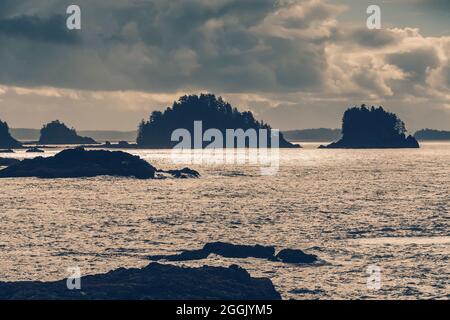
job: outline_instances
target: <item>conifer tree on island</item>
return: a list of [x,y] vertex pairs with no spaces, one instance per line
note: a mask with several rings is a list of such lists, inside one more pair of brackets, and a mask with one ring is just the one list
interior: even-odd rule
[[[151,114],[149,121],[142,121],[139,127],[137,142],[138,146],[150,148],[171,148],[179,143],[176,141],[171,141],[171,136],[174,131],[181,128],[188,130],[194,136],[194,121],[201,121],[203,131],[210,129],[219,129],[225,138],[227,129],[241,129],[245,131],[249,129],[267,129],[270,141],[270,135],[271,127],[262,121],[257,121],[250,111],[240,112],[222,99],[212,94],[203,94],[199,95],[191,95],[182,97],[170,107],[163,112],[155,111]],[[292,144],[285,140],[280,132],[279,141],[279,148],[295,148],[300,146]],[[262,145],[261,141],[258,141],[258,148]],[[203,147],[207,146],[209,142],[204,142]]]
[[364,104],[360,107],[354,107],[349,109],[344,113],[342,129],[342,139],[323,148],[415,148],[420,147],[416,139],[410,135],[408,137],[405,123],[393,113],[387,112],[382,107],[374,108],[376,107],[367,108]]

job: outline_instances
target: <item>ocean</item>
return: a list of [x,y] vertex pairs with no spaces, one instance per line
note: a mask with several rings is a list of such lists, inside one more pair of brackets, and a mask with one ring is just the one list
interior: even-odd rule
[[[226,259],[214,255],[204,260],[176,264],[191,266],[207,265],[222,266],[237,264],[247,269],[252,276],[270,278],[284,299],[449,299],[450,209],[450,142],[422,143],[422,149],[386,150],[319,150],[314,143],[305,144],[303,149],[279,150],[279,170],[274,175],[261,175],[261,165],[253,163],[189,163],[188,159],[175,162],[170,150],[128,150],[162,169],[189,167],[199,171],[202,178],[183,180],[140,180],[110,177],[50,180],[30,178],[0,180],[0,281],[38,280],[42,281],[57,280],[69,277],[68,268],[78,267],[83,275],[102,273],[122,267],[142,267],[149,263],[147,255],[173,254],[185,249],[198,249],[208,242],[219,241],[241,244],[273,245],[279,250],[286,248],[300,249],[318,255],[320,264],[299,266],[257,259]],[[35,157],[22,152],[0,155],[17,158]],[[44,156],[52,155],[62,149],[48,149]]]

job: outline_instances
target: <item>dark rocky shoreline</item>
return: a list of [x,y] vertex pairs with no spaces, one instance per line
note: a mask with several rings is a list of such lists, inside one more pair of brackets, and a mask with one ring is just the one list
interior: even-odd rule
[[275,289],[271,280],[264,278],[253,278],[246,270],[234,265],[228,268],[204,266],[200,268],[189,268],[153,263],[141,269],[120,269],[104,274],[81,277],[81,290],[69,290],[67,286],[67,280],[51,282],[0,282],[0,300],[281,300],[281,296]]
[[208,258],[212,254],[218,255],[227,258],[252,258],[265,259],[271,261],[295,264],[312,264],[320,261],[316,255],[304,253],[303,251],[296,249],[283,249],[275,255],[275,247],[271,246],[251,245],[238,245],[221,242],[214,242],[212,243],[207,243],[202,249],[196,250],[187,250],[183,251],[179,254],[171,255],[163,255],[149,256],[148,258],[153,261],[158,261],[162,260],[174,262],[185,261],[200,260]]
[[13,158],[0,158],[0,167],[4,166],[6,167],[16,164],[20,162],[21,161]]
[[52,157],[37,157],[33,159],[26,159],[12,164],[6,168],[0,171],[0,178],[32,177],[45,178],[80,178],[85,177],[108,176],[133,177],[139,179],[152,179],[157,178],[157,174],[161,174],[165,173],[175,178],[198,178],[200,175],[197,171],[186,168],[179,170],[172,170],[166,171],[157,169],[141,158],[121,151],[113,151],[100,150],[88,151],[83,148],[77,148],[64,150]]

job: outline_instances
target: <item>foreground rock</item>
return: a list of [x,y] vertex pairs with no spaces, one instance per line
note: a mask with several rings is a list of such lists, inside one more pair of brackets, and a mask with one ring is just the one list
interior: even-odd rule
[[170,170],[166,171],[162,170],[158,170],[159,173],[165,173],[170,175],[175,178],[180,179],[197,178],[200,176],[198,172],[189,168],[184,168],[180,170]]
[[[102,150],[88,151],[82,148],[68,149],[61,152],[52,157],[45,158],[39,157],[32,159],[26,159],[15,165],[7,168],[0,171],[0,178],[28,177],[49,178],[79,178],[84,177],[109,176],[133,177],[139,179],[154,179],[157,169],[141,158],[127,153],[118,151],[114,152]],[[181,172],[173,171],[178,175],[182,175]]]
[[221,242],[207,243],[201,250],[188,250],[176,255],[168,255],[150,256],[149,259],[155,261],[161,260],[174,261],[185,261],[206,259],[210,254],[214,254],[229,258],[247,258],[254,257],[252,258],[274,259],[275,247],[268,247],[257,245],[253,246],[243,245],[235,245]]
[[280,261],[285,262],[283,263],[300,264],[310,264],[316,262],[319,258],[315,255],[311,254],[307,254],[300,250],[288,249],[284,249],[277,254],[276,258]]
[[0,167],[5,166],[10,166],[16,164],[20,162],[20,160],[11,158],[0,158]]
[[168,261],[185,261],[206,259],[211,254],[218,255],[227,258],[253,258],[266,259],[270,261],[279,261],[287,263],[300,264],[311,264],[318,261],[318,257],[314,255],[306,254],[300,250],[287,249],[280,251],[275,257],[275,247],[271,246],[263,246],[257,245],[253,246],[245,245],[237,245],[221,242],[207,243],[201,250],[187,250],[175,255],[162,255],[150,256],[149,259],[153,261],[165,260]]
[[419,144],[415,138],[410,135],[406,137],[406,130],[404,122],[399,119],[395,114],[387,112],[381,107],[377,108],[373,107],[370,109],[363,105],[360,107],[350,108],[344,113],[342,131],[342,139],[327,146],[320,146],[320,148],[337,149],[341,148],[356,149],[395,148],[420,148]]
[[263,278],[252,278],[247,271],[237,266],[226,268],[205,266],[201,268],[183,268],[175,266],[153,263],[142,269],[121,269],[100,275],[88,276],[81,279],[82,290],[68,290],[66,280],[46,283],[36,282],[24,282],[0,283],[0,300],[280,300],[281,296],[276,291],[271,281]]

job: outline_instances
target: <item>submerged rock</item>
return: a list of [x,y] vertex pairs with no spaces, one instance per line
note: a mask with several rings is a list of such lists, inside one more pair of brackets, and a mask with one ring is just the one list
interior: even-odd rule
[[31,148],[25,151],[28,153],[44,153],[45,151],[36,147],[32,147],[34,148]]
[[175,255],[157,255],[149,256],[148,259],[152,261],[157,261],[164,260],[174,262],[186,261],[199,260],[206,259],[209,255],[210,253],[201,249],[199,250],[187,250]]
[[177,170],[171,170],[165,171],[159,170],[159,172],[166,173],[170,174],[171,175],[176,178],[182,179],[193,178],[197,178],[200,176],[199,172],[196,171],[188,168],[183,168],[185,169]]
[[168,255],[150,256],[149,259],[155,261],[161,260],[174,261],[185,261],[206,259],[211,254],[215,254],[227,258],[261,258],[270,260],[274,258],[275,248],[273,247],[268,247],[257,245],[253,246],[247,245],[237,245],[221,242],[207,243],[201,250],[188,250],[176,255]]
[[215,242],[213,243],[209,243],[205,245],[203,250],[212,253],[228,258],[247,258],[251,257],[255,258],[272,259],[275,252],[275,248],[271,246],[266,246],[256,245],[252,246],[246,245],[235,245],[227,243],[219,242]]
[[234,265],[228,268],[206,266],[199,268],[185,268],[169,265],[162,265],[154,262],[142,269],[120,269],[101,275],[86,276],[81,279],[81,290],[68,290],[66,280],[45,283],[39,282],[22,282],[0,283],[0,300],[280,300],[281,296],[275,289],[271,281],[264,278],[252,278],[246,270]]
[[0,178],[23,177],[54,178],[80,178],[82,177],[109,176],[134,177],[140,179],[150,179],[155,178],[155,172],[158,170],[141,158],[124,152],[117,151],[113,152],[109,151],[101,150],[88,151],[82,148],[68,149],[61,152],[52,157],[45,158],[39,157],[32,159],[26,159],[15,165],[7,168],[0,171]]
[[207,243],[201,250],[187,250],[175,255],[163,255],[149,256],[148,258],[153,261],[165,260],[168,261],[185,261],[206,259],[211,254],[215,254],[227,258],[253,258],[266,259],[270,261],[280,261],[285,263],[302,264],[310,264],[318,262],[317,256],[311,254],[307,254],[300,250],[288,249],[281,250],[275,257],[275,248],[272,246],[266,246],[256,245],[252,246],[248,245],[237,245],[221,242]]
[[10,166],[16,164],[20,162],[20,160],[11,158],[0,158],[0,166]]
[[299,264],[309,264],[314,263],[318,261],[318,257],[315,255],[311,254],[307,254],[300,250],[288,249],[284,249],[279,252],[276,257],[279,260],[286,263]]

